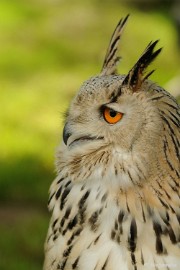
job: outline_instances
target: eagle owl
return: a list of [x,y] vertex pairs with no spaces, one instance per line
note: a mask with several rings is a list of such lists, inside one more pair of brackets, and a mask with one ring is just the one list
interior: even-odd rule
[[121,35],[129,16],[120,20],[113,34],[106,54],[101,73],[84,82],[71,104],[67,114],[63,134],[63,141],[57,152],[57,176],[51,186],[48,206],[52,214],[45,246],[45,255],[44,270],[113,270],[180,269],[180,203],[179,190],[180,180],[179,143],[180,109],[175,99],[163,89],[147,78],[154,72],[146,72],[147,66],[160,54],[161,49],[154,49],[158,41],[150,42],[138,60],[126,75],[117,74],[116,66],[119,61],[118,48]]

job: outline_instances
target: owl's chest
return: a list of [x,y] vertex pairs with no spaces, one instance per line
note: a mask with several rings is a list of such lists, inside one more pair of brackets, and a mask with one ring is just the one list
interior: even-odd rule
[[[53,270],[57,269],[66,270],[74,269],[83,270],[98,270],[102,269],[111,270],[117,270],[121,269],[126,270],[134,270],[138,264],[138,269],[155,269],[154,259],[157,264],[165,264],[163,256],[157,256],[156,251],[156,239],[151,219],[144,221],[135,216],[132,212],[132,205],[127,201],[120,204],[115,195],[103,185],[102,187],[99,183],[83,184],[77,184],[73,185],[70,181],[66,180],[61,183],[57,182],[53,188],[54,192],[52,194],[51,203],[53,208],[53,212],[51,222],[48,233],[46,245],[46,252],[45,269],[49,269]],[[168,256],[168,264],[171,264],[171,256],[170,261]]]
[[127,265],[125,252],[121,246],[119,251],[119,244],[123,235],[123,229],[120,223],[127,218],[119,209],[116,202],[112,197],[108,195],[108,190],[97,184],[93,184],[93,190],[90,185],[82,185],[80,184],[71,186],[71,184],[67,182],[59,186],[53,200],[54,208],[51,223],[48,234],[46,247],[49,253],[49,258],[52,259],[47,263],[55,266],[49,269],[58,269],[56,264],[59,264],[59,269],[76,269],[78,264],[78,269],[103,269],[108,263],[111,267],[111,269],[116,269],[117,265],[124,262],[124,270],[127,269]]

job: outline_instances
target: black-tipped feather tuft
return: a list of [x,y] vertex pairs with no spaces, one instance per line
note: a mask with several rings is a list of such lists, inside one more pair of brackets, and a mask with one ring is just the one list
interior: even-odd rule
[[103,65],[103,67],[101,73],[102,77],[104,75],[115,74],[116,72],[116,67],[121,57],[117,55],[119,42],[125,25],[128,19],[129,15],[127,15],[124,19],[122,18],[119,22],[114,31],[111,38],[108,48]]
[[136,92],[140,88],[142,83],[154,72],[154,70],[150,72],[145,76],[144,76],[146,69],[159,54],[161,52],[162,48],[159,49],[155,51],[154,50],[155,47],[158,42],[158,40],[154,41],[156,42],[150,42],[142,55],[133,67],[125,78],[122,84],[122,86],[126,85],[134,91],[132,92]]

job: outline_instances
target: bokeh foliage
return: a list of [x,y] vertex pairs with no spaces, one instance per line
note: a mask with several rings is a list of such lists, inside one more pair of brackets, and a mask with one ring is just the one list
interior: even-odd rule
[[43,246],[49,218],[46,208],[49,186],[55,175],[54,164],[54,157],[55,149],[61,139],[61,133],[63,122],[63,113],[66,109],[72,97],[84,80],[100,71],[102,62],[111,33],[120,18],[130,12],[131,16],[122,40],[122,53],[123,59],[119,70],[124,74],[137,59],[150,40],[160,39],[159,46],[164,46],[162,54],[153,65],[157,70],[152,79],[163,85],[178,73],[179,56],[176,44],[176,32],[171,19],[166,11],[159,11],[143,12],[120,1],[80,0],[51,0],[0,0],[0,81],[1,85],[0,94],[1,99],[0,124],[0,224],[1,235],[0,242],[0,269],[13,270],[30,269],[34,270],[42,268],[43,252]]

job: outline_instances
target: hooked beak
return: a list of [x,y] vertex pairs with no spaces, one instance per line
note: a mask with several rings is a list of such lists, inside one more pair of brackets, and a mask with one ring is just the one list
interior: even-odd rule
[[[95,136],[85,135],[83,136],[77,137],[73,139],[68,146],[69,147],[73,145],[73,144],[82,141],[80,142],[85,141],[101,140],[105,138],[103,136],[97,137]],[[66,123],[63,130],[63,140],[66,146],[68,142],[68,140],[72,134],[70,131],[68,124],[69,123]]]
[[67,142],[69,138],[72,134],[69,130],[68,128],[68,124],[66,123],[63,130],[63,140],[66,146],[67,144]]

